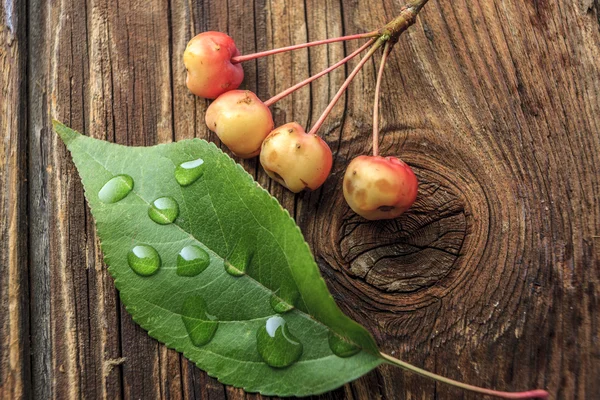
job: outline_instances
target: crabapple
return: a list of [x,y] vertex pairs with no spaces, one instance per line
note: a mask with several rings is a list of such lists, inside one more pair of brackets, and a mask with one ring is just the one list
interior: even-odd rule
[[367,156],[363,155],[355,158],[348,166],[343,181],[343,191],[345,199],[354,212],[369,220],[392,219],[397,217],[409,209],[416,199],[418,188],[418,181],[411,168],[399,158],[393,157]]
[[204,98],[213,99],[228,91],[237,89],[244,78],[244,72],[240,63],[232,63],[231,59],[239,54],[232,37],[220,32],[210,31],[199,34],[190,40],[184,53],[184,62],[187,72],[186,84],[189,90],[196,95]]
[[208,107],[205,118],[206,123],[209,129],[217,134],[221,141],[236,155],[242,158],[248,158],[256,156],[260,151],[263,141],[273,129],[274,125],[270,109],[251,91],[234,90],[225,93],[220,96]]
[[307,134],[303,128],[295,121],[284,125],[271,132],[263,142],[260,158],[260,162],[269,176],[293,192],[297,193],[305,189],[315,190],[323,184],[329,175],[332,165],[332,153],[328,145],[319,136]]

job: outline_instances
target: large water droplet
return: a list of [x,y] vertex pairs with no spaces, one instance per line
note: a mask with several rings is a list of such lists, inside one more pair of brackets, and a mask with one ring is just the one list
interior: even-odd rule
[[101,189],[98,194],[99,199],[104,203],[115,203],[123,199],[130,193],[134,186],[134,182],[132,178],[128,175],[117,175],[109,180]]
[[189,186],[197,180],[203,175],[205,168],[204,161],[201,159],[185,162],[176,167],[175,174],[176,181],[182,186]]
[[278,313],[284,313],[290,311],[294,309],[294,305],[289,303],[283,299],[274,294],[272,294],[270,300],[270,304],[273,310]]
[[348,341],[334,332],[330,330],[328,338],[329,346],[333,353],[338,356],[344,358],[352,356],[360,352],[361,348],[355,344]]
[[197,275],[204,271],[210,264],[210,256],[205,250],[195,245],[191,245],[183,248],[178,255],[177,260],[177,270],[176,272],[178,276],[192,277]]
[[182,319],[190,339],[195,346],[203,346],[210,342],[214,335],[218,327],[218,319],[213,315],[209,314],[205,301],[201,296],[191,296],[186,299],[183,304],[181,313]]
[[146,245],[137,245],[128,254],[128,263],[131,269],[136,273],[142,276],[150,276],[157,272],[161,265],[161,260],[159,254],[153,247]]
[[170,197],[162,197],[157,199],[153,202],[148,210],[148,214],[151,219],[158,224],[165,225],[173,223],[179,214],[179,207],[177,202],[174,198]]
[[270,366],[276,368],[283,368],[291,365],[297,361],[301,356],[303,351],[303,346],[296,337],[291,334],[285,320],[279,316],[273,316],[267,320],[265,325],[260,328],[257,333],[257,348],[260,355],[265,362]]

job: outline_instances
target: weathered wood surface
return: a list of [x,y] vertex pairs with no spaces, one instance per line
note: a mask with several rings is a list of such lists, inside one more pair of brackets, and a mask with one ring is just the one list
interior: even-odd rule
[[[560,400],[600,398],[600,3],[596,0],[431,0],[394,52],[384,81],[382,153],[399,154],[414,167],[422,184],[417,206],[397,221],[369,224],[352,214],[342,199],[341,178],[349,159],[370,149],[371,109],[376,61],[369,63],[321,131],[335,153],[334,173],[321,190],[295,196],[270,182],[255,160],[241,163],[296,217],[341,308],[370,329],[384,350],[429,370],[471,383],[508,390],[544,387]],[[223,386],[177,354],[148,337],[127,315],[103,263],[80,181],[64,146],[50,130],[51,117],[95,137],[130,145],[147,145],[194,137],[216,140],[204,127],[203,116],[208,103],[187,93],[181,53],[194,33],[211,29],[230,33],[243,53],[315,39],[371,30],[397,14],[400,1],[334,0],[143,0],[4,0],[0,6],[0,238],[0,398],[250,399],[261,397]],[[299,51],[245,64],[246,86],[264,99],[336,61],[358,46],[357,42]],[[382,367],[363,378],[323,397],[352,399],[479,398],[389,367]],[[275,106],[276,125],[294,120],[309,127],[346,76],[342,68]]]

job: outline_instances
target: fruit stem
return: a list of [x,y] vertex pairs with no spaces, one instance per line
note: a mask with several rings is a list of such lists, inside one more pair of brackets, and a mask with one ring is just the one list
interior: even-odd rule
[[392,43],[396,43],[399,37],[405,30],[416,22],[416,16],[428,1],[429,0],[412,0],[402,7],[399,15],[393,20],[377,31],[381,35],[389,35]]
[[379,111],[380,91],[383,74],[384,69],[389,55],[392,49],[393,45],[390,41],[387,41],[385,45],[377,78],[375,93],[373,116],[373,156],[377,157],[379,154]]
[[370,59],[377,50],[384,43],[390,38],[386,36],[380,36],[377,40],[372,46],[368,53],[363,57],[342,85],[323,113],[315,124],[309,132],[308,135],[314,135],[319,129],[337,102],[341,97],[354,78],[362,68],[366,62]]
[[358,49],[343,59],[324,70],[295,85],[276,95],[263,103],[268,107],[269,107],[290,94],[299,89],[334,70],[340,66],[346,63],[353,58],[363,51],[368,47],[373,44],[376,39],[375,37],[370,40]]
[[344,41],[376,37],[380,35],[378,31],[374,31],[368,33],[358,34],[326,39],[279,48],[261,52],[233,57],[230,61],[234,64],[243,62],[259,58],[276,54],[295,50],[314,46]]
[[547,391],[539,389],[522,392],[505,392],[482,388],[470,385],[441,376],[427,371],[402,361],[386,354],[380,353],[381,357],[388,363],[413,372],[422,376],[457,387],[470,391],[500,398],[509,399],[532,399],[536,398],[541,399],[548,399],[549,395]]

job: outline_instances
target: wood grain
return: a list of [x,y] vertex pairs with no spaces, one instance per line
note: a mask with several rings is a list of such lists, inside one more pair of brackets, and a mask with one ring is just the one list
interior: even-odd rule
[[27,46],[25,8],[21,2],[6,0],[0,8],[0,130],[4,133],[0,145],[0,398],[17,398],[30,396],[30,370],[28,337],[29,329],[27,246],[28,237],[27,226],[27,168],[26,164],[27,128],[27,80],[26,76]]
[[[421,183],[419,198],[412,210],[397,220],[370,224],[353,214],[342,199],[341,183],[345,167],[352,158],[370,150],[371,111],[377,61],[369,62],[320,131],[334,152],[334,173],[320,190],[295,196],[269,180],[255,159],[240,163],[295,216],[338,303],[347,314],[369,328],[384,351],[440,374],[470,383],[505,390],[547,388],[556,399],[588,399],[600,396],[600,72],[600,3],[596,0],[431,0],[394,50],[383,81],[381,153],[399,155],[413,167]],[[79,178],[64,146],[50,130],[53,117],[91,136],[128,145],[149,145],[195,137],[219,141],[203,124],[207,102],[188,94],[181,54],[193,34],[211,29],[230,33],[243,53],[374,29],[397,14],[402,3],[394,0],[224,0],[84,0],[5,0],[0,6],[0,127],[4,135],[0,155],[0,398],[258,399],[263,397],[219,384],[175,352],[154,341],[134,323],[124,309],[104,264]],[[245,63],[245,86],[265,99],[330,65],[358,47],[359,41],[284,54]],[[383,367],[321,399],[479,398],[390,367]],[[277,125],[294,120],[307,127],[315,122],[356,61],[274,105],[273,112]]]

